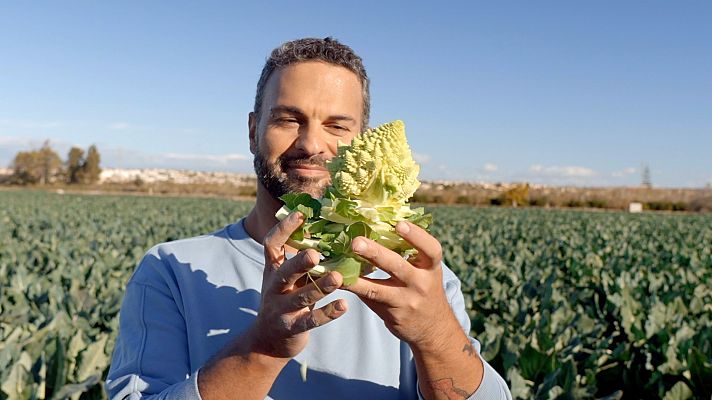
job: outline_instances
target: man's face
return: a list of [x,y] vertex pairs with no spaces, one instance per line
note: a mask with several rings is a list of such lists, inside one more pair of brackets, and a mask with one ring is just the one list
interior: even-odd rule
[[254,166],[259,182],[275,199],[287,192],[304,192],[319,198],[331,180],[324,163],[336,155],[338,141],[347,144],[359,133],[362,122],[362,88],[357,76],[346,68],[321,62],[310,61],[297,63],[275,71],[266,83],[261,113],[259,121],[252,112],[249,119],[251,151],[254,155]]

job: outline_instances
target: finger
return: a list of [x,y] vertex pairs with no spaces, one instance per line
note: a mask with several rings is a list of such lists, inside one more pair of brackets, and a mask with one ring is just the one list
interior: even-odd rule
[[273,277],[272,291],[279,293],[292,289],[296,282],[310,270],[317,265],[320,259],[319,253],[311,249],[299,252],[293,257],[283,262],[274,273]]
[[417,257],[411,259],[412,264],[422,268],[434,268],[440,266],[442,258],[442,247],[438,240],[433,237],[426,231],[420,227],[407,221],[400,221],[395,228],[397,233],[418,251]]
[[284,246],[290,235],[300,226],[304,219],[303,214],[298,212],[294,212],[274,226],[266,235],[263,242],[265,255],[265,259],[267,264],[273,267],[278,267],[284,260]]
[[367,303],[372,302],[386,304],[395,304],[396,297],[395,288],[392,280],[380,280],[365,278],[359,278],[354,284],[341,288],[355,294],[365,302]]
[[296,333],[301,333],[326,324],[336,319],[344,314],[347,309],[347,303],[343,298],[332,302],[321,308],[310,311],[302,316],[295,325]]
[[385,271],[390,275],[403,282],[408,282],[413,273],[413,266],[400,255],[371,240],[364,237],[357,237],[352,242],[352,249],[354,252],[368,261],[373,265]]
[[303,308],[312,306],[317,302],[340,287],[343,281],[343,278],[339,272],[331,272],[325,276],[291,293],[287,296],[288,300],[287,308],[286,312],[293,312]]

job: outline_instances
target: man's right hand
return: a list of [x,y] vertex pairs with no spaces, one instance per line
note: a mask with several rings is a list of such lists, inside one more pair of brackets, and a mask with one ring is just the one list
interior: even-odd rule
[[296,283],[311,269],[319,263],[319,254],[314,250],[302,251],[290,259],[286,259],[285,245],[290,235],[303,223],[303,214],[295,212],[274,226],[266,236],[264,242],[265,266],[263,276],[261,306],[256,320],[249,333],[253,351],[277,358],[292,358],[304,349],[308,340],[308,331],[336,319],[345,313],[347,305],[345,300],[336,300],[318,309],[313,308],[316,302],[342,286],[343,278],[338,272],[332,272],[306,285],[300,286]]
[[265,266],[262,285],[260,309],[256,320],[246,333],[238,338],[201,369],[198,375],[198,388],[203,400],[232,399],[237,392],[245,399],[264,399],[279,374],[288,361],[302,351],[307,344],[309,330],[332,321],[345,313],[347,305],[345,300],[337,300],[317,309],[313,308],[315,303],[342,285],[343,278],[338,272],[332,272],[314,282],[300,286],[297,282],[313,267],[319,263],[319,254],[313,250],[302,251],[290,259],[286,259],[285,245],[289,237],[303,222],[302,214],[294,213],[273,227],[264,239]]

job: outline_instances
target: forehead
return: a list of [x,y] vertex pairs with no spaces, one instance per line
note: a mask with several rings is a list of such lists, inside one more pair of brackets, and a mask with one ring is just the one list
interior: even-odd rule
[[363,99],[361,83],[356,74],[344,67],[323,62],[314,61],[296,63],[276,70],[268,80],[265,88],[264,107],[267,112],[272,105],[287,105],[302,108],[306,111],[330,112],[340,114],[349,113],[360,122]]

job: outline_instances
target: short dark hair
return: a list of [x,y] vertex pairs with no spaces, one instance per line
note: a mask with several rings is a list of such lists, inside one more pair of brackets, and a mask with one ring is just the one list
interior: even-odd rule
[[368,125],[370,110],[370,103],[369,80],[361,58],[349,47],[330,37],[322,39],[314,38],[304,38],[286,42],[273,50],[267,59],[261,73],[257,86],[254,108],[254,112],[259,121],[264,95],[264,90],[267,82],[272,73],[278,69],[295,63],[309,61],[320,61],[344,67],[354,73],[359,79],[362,87],[363,107],[361,131],[365,129]]

